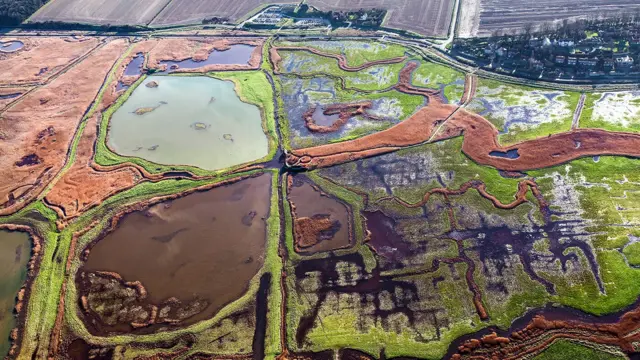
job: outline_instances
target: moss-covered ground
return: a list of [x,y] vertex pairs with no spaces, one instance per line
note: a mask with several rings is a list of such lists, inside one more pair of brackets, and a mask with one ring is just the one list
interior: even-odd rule
[[580,93],[576,92],[548,90],[519,85],[509,84],[493,80],[481,78],[478,82],[476,93],[473,101],[466,108],[483,116],[494,124],[501,132],[499,139],[501,144],[507,145],[560,132],[569,131],[573,121],[573,117],[580,98]]
[[621,355],[616,355],[591,347],[575,342],[567,340],[557,340],[543,352],[533,358],[535,360],[562,360],[571,359],[594,360],[616,360],[625,359],[625,357]]

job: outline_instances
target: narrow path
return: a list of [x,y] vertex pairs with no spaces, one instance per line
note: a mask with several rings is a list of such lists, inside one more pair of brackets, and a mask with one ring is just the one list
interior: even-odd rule
[[573,118],[571,129],[572,130],[576,130],[579,126],[579,121],[581,116],[585,101],[586,97],[586,93],[582,93],[580,97],[579,101],[574,113]]

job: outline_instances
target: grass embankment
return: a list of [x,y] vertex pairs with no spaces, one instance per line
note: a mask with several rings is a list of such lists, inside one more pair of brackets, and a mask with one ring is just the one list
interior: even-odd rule
[[567,340],[556,340],[546,349],[532,359],[537,360],[566,360],[570,359],[593,360],[619,360],[626,359],[626,357],[621,355],[616,355],[600,350],[589,347],[579,343]]
[[[397,83],[400,71],[406,65],[406,61],[394,64],[386,64],[376,65],[356,72],[343,70],[339,67],[337,59],[318,55],[304,51],[294,50],[280,50],[279,53],[282,58],[280,65],[280,71],[284,74],[293,74],[306,77],[329,75],[333,77],[344,79],[345,87],[363,91],[377,91],[390,88]],[[286,70],[290,67],[291,71]]]
[[[274,94],[265,74],[260,71],[213,72],[206,75],[222,80],[234,81],[236,92],[241,100],[259,107],[262,115],[262,125],[269,142],[269,154],[263,158],[250,163],[267,161],[272,158],[277,150],[277,138],[274,111],[273,98]],[[228,168],[211,171],[188,165],[165,165],[154,163],[138,157],[124,156],[115,153],[107,146],[108,124],[113,114],[126,102],[133,92],[146,79],[146,75],[142,75],[110,108],[103,112],[99,130],[98,140],[96,145],[95,162],[103,166],[111,166],[126,163],[132,163],[142,167],[152,174],[159,174],[174,171],[186,171],[198,176],[217,176],[241,168],[249,164],[241,164]],[[197,76],[200,74],[180,74],[174,76]]]
[[280,46],[284,47],[289,46],[308,47],[323,52],[338,55],[344,55],[348,66],[355,67],[360,66],[369,62],[400,57],[404,56],[408,52],[406,48],[400,45],[368,41],[351,40],[347,41],[277,41],[274,46]]
[[[197,345],[203,342],[210,341],[226,331],[237,331],[232,322],[223,320],[231,315],[253,304],[258,288],[260,277],[265,271],[274,273],[271,292],[274,297],[269,299],[269,326],[267,344],[272,349],[274,343],[279,343],[279,331],[273,331],[273,320],[277,317],[275,325],[279,326],[279,310],[275,316],[271,309],[278,308],[279,278],[280,260],[277,253],[279,237],[279,214],[277,210],[277,172],[271,171],[274,183],[271,195],[271,210],[267,223],[267,249],[263,269],[252,279],[246,294],[223,308],[212,318],[182,329],[150,335],[121,335],[106,337],[95,337],[87,331],[78,315],[76,301],[65,302],[65,321],[75,334],[94,344],[107,345],[148,344],[164,340],[173,340],[187,333],[196,334],[197,342],[193,351],[206,349]],[[122,209],[150,198],[178,193],[226,180],[239,175],[234,175],[212,180],[168,180],[155,183],[145,183],[105,201],[100,207],[90,210],[69,228],[62,232],[61,237],[70,243],[73,230],[85,228],[95,219],[101,219],[97,225],[78,239],[70,273],[67,276],[67,299],[74,299],[78,298],[74,275],[82,265],[79,256],[85,246],[99,235],[109,224],[110,219]],[[242,344],[230,344],[232,346],[219,353],[223,354],[234,354]],[[244,327],[244,338],[253,336],[253,329]],[[128,349],[129,355],[137,353],[135,349]],[[250,347],[244,351],[251,351]]]
[[[22,336],[21,350],[18,359],[31,359],[33,354],[37,351],[46,354],[46,349],[40,348],[41,344],[45,344],[48,339],[42,339],[41,334],[50,332],[51,307],[56,308],[57,295],[61,284],[51,280],[60,276],[55,266],[57,259],[61,256],[57,250],[59,234],[57,232],[55,223],[57,214],[40,202],[35,202],[10,216],[0,218],[0,224],[18,224],[30,226],[42,240],[39,270],[32,282],[30,288],[31,292],[27,303],[26,314],[26,321]],[[45,221],[40,221],[33,215],[39,214]],[[55,321],[55,309],[53,315]]]

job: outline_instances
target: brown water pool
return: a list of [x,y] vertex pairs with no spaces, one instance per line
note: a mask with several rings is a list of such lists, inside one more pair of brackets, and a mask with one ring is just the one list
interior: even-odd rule
[[[155,323],[191,324],[211,317],[225,305],[238,298],[247,290],[250,281],[263,265],[266,239],[266,219],[269,214],[271,190],[271,176],[266,174],[258,177],[243,180],[230,185],[192,194],[179,199],[154,205],[146,210],[130,214],[122,219],[115,230],[96,243],[80,273],[81,295],[87,296],[89,311],[97,329],[119,332],[131,331],[137,327],[130,323],[142,323],[153,316],[152,307],[156,306]],[[87,276],[104,271],[120,274],[124,282],[140,281],[147,293],[145,297],[135,293],[135,286],[117,285],[118,279],[111,276]]]

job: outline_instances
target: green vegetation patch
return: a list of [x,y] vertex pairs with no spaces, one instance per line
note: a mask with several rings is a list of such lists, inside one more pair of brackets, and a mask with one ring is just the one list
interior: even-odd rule
[[533,358],[535,360],[565,360],[570,359],[593,360],[617,360],[626,359],[626,357],[620,354],[615,354],[594,348],[578,342],[562,339],[554,341],[547,349]]

